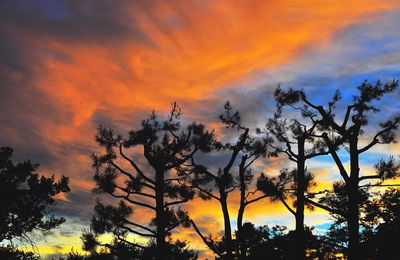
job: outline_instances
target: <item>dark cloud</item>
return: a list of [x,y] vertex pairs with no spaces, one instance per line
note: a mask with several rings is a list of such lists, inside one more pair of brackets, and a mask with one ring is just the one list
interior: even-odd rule
[[74,222],[81,223],[88,223],[93,213],[93,208],[95,204],[96,200],[96,195],[92,194],[91,190],[78,190],[76,189],[67,194],[68,201],[59,201],[57,207],[52,210],[53,213],[60,216],[63,216],[69,220]]
[[37,82],[38,77],[43,76],[39,73],[47,72],[43,67],[43,60],[53,59],[69,63],[69,57],[64,53],[51,48],[50,44],[53,39],[64,43],[83,42],[87,44],[95,43],[101,45],[115,46],[127,39],[149,43],[145,35],[137,29],[133,20],[129,20],[128,8],[120,2],[98,1],[4,1],[0,6],[0,134],[0,145],[13,147],[18,160],[29,158],[48,167],[56,166],[58,158],[67,156],[70,152],[90,155],[91,149],[79,143],[59,144],[47,136],[42,129],[50,122],[55,125],[60,124],[71,124],[72,116],[68,111],[62,111],[54,99],[47,93],[42,91]]
[[[35,155],[36,157],[31,159],[42,161],[47,160],[46,156],[51,158],[51,154],[43,154],[46,149],[44,139],[39,128],[44,119],[54,121],[58,121],[57,110],[55,105],[50,98],[36,88],[34,81],[35,76],[31,68],[35,66],[35,54],[28,51],[22,48],[18,49],[16,45],[9,41],[1,39],[0,49],[0,116],[0,144],[13,146],[17,155],[23,151],[31,151],[30,155]],[[23,155],[22,158],[27,158]]]
[[18,1],[11,1],[4,1],[0,7],[1,20],[2,24],[1,27],[12,35],[19,34],[23,34],[33,37],[44,37],[48,39],[55,39],[60,41],[81,42],[100,44],[118,44],[125,40],[135,40],[150,44],[150,40],[135,25],[128,12],[132,8],[137,8],[133,3],[127,8],[125,2],[121,1]]

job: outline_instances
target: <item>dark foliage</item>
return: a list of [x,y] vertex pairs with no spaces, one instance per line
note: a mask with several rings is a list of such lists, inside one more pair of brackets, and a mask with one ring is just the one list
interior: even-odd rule
[[8,147],[2,147],[0,150],[0,195],[3,199],[0,200],[0,242],[6,240],[10,241],[14,239],[31,243],[33,242],[29,236],[31,232],[35,231],[46,232],[62,224],[66,220],[57,217],[49,212],[49,206],[55,205],[56,201],[54,197],[58,194],[64,192],[69,192],[68,182],[68,178],[63,176],[58,182],[54,176],[50,177],[40,176],[37,171],[39,165],[26,161],[20,163],[14,164],[11,158],[13,153],[12,149]]
[[39,260],[40,258],[39,256],[34,253],[30,252],[25,252],[17,249],[16,247],[12,246],[0,246],[0,259],[5,260]]
[[[398,88],[398,80],[385,84],[379,81],[374,84],[365,81],[358,88],[358,93],[338,117],[336,110],[342,95],[337,90],[331,100],[322,105],[313,103],[302,90],[278,88],[275,92],[276,112],[267,122],[265,129],[256,129],[253,136],[250,127],[243,125],[241,114],[227,102],[220,120],[233,134],[226,138],[218,141],[213,131],[207,131],[204,125],[194,122],[186,127],[181,126],[182,109],[174,103],[167,119],[161,119],[153,112],[137,129],[131,130],[125,138],[100,125],[95,139],[103,151],[92,156],[96,187],[93,192],[111,197],[107,205],[97,200],[89,229],[84,231],[81,237],[86,255],[72,251],[62,260],[198,260],[198,253],[190,249],[187,241],[172,240],[177,227],[193,228],[203,241],[215,254],[217,259],[231,260],[284,259],[302,260],[307,259],[392,259],[397,253],[397,236],[400,230],[400,184],[390,184],[386,181],[400,177],[400,165],[394,156],[376,161],[374,174],[366,174],[360,167],[363,154],[378,144],[388,144],[396,142],[400,116],[396,114],[379,123],[375,134],[366,136],[372,113],[379,112],[378,101]],[[56,202],[55,195],[69,191],[68,178],[43,177],[38,174],[38,166],[28,161],[15,164],[11,159],[13,150],[4,146],[0,151],[0,194],[4,199],[0,201],[0,259],[35,260],[40,258],[34,253],[24,252],[14,245],[13,240],[34,243],[30,236],[36,232],[46,233],[65,221],[51,214],[50,209]],[[283,226],[257,226],[244,220],[246,206],[267,199],[280,201],[295,218],[295,230],[289,230]],[[182,206],[196,196],[205,200],[214,200],[219,203],[223,219],[222,236],[210,235],[222,230],[201,230]],[[339,181],[333,182],[332,189],[313,192],[312,187],[316,186],[314,175],[307,170],[307,160],[322,155],[329,155],[338,168]],[[313,228],[304,224],[305,207],[319,207],[329,212],[333,222],[324,235],[315,235]],[[259,165],[252,164],[282,154],[295,165],[282,169],[278,175],[259,171]],[[232,214],[228,198],[234,191],[238,191],[239,201],[235,231],[231,225]],[[151,213],[151,219],[140,220],[134,213],[140,209]],[[135,243],[129,235],[137,235],[148,239],[144,243]],[[298,112],[297,117],[287,118],[285,113],[288,108]],[[112,241],[104,243],[101,235],[106,233],[114,235]],[[341,151],[349,153],[343,158]]]
[[[214,238],[210,235],[206,237],[197,226],[194,220],[190,220],[193,226],[200,237],[215,254],[224,259],[233,259],[239,255],[246,256],[245,240],[241,239],[241,232],[245,207],[266,197],[249,191],[249,187],[253,180],[254,174],[251,170],[251,166],[256,160],[267,157],[277,155],[270,148],[271,139],[267,137],[263,138],[256,138],[250,134],[250,129],[244,126],[239,111],[232,112],[233,109],[229,101],[224,104],[224,113],[219,116],[220,120],[224,124],[226,128],[236,130],[232,137],[236,138],[236,142],[231,142],[224,143],[215,139],[211,142],[210,150],[206,151],[210,157],[220,155],[224,157],[220,164],[215,167],[212,167],[203,162],[199,162],[193,157],[190,162],[180,169],[180,175],[186,176],[185,185],[198,191],[198,196],[205,200],[216,200],[220,204],[224,222],[223,235],[221,238]],[[229,194],[238,189],[240,190],[240,205],[237,217],[237,240],[233,239],[231,224],[231,216],[228,210],[228,200]],[[236,166],[240,158],[240,164]]]
[[398,253],[398,240],[396,238],[400,231],[400,189],[396,188],[392,188],[382,193],[370,202],[365,218],[370,221],[371,226],[370,227],[371,231],[366,233],[364,237],[364,242],[362,245],[363,251],[366,252],[370,259],[390,259]]
[[[388,162],[382,161],[376,165],[376,175],[362,175],[360,168],[360,158],[362,154],[378,144],[388,144],[396,141],[396,131],[400,123],[400,115],[395,115],[384,121],[379,124],[379,128],[366,145],[360,148],[359,141],[366,131],[371,113],[376,113],[380,111],[376,106],[377,101],[381,100],[384,96],[394,92],[398,87],[399,81],[395,80],[386,84],[379,81],[374,84],[364,81],[358,88],[358,94],[353,97],[353,102],[347,106],[343,118],[338,118],[334,112],[337,102],[342,98],[338,90],[326,106],[313,103],[306,95],[303,90],[298,90],[290,89],[287,91],[278,88],[275,94],[276,99],[281,103],[285,105],[293,106],[302,111],[303,115],[312,119],[318,116],[318,130],[322,133],[317,136],[322,137],[325,142],[343,180],[344,184],[343,190],[347,201],[346,206],[338,210],[331,208],[327,205],[321,204],[310,200],[306,201],[314,206],[318,206],[329,211],[335,215],[340,215],[345,218],[346,222],[348,241],[348,255],[349,259],[360,259],[362,254],[360,244],[362,241],[362,237],[360,233],[360,209],[362,206],[362,191],[359,189],[366,186],[361,184],[365,180],[376,181],[375,186],[379,184],[381,181],[399,176],[399,168],[392,158]],[[337,153],[337,149],[345,147],[348,152],[350,160],[350,169],[346,170],[343,160]]]
[[[156,242],[152,241],[147,245],[139,248],[131,245],[132,244],[121,242],[116,239],[110,244],[101,245],[97,244],[100,248],[96,251],[92,251],[91,255],[83,255],[73,251],[72,250],[64,260],[152,260],[157,259],[157,247]],[[178,241],[167,241],[165,253],[163,256],[163,260],[194,260],[198,258],[198,256],[196,252],[188,248],[188,244],[186,242],[177,240]],[[61,258],[61,260],[65,258]]]
[[[121,201],[117,204],[105,206],[99,200],[96,205],[91,227],[94,234],[112,233],[117,240],[140,248],[143,246],[129,242],[125,238],[129,233],[155,239],[157,259],[165,259],[168,247],[166,240],[172,230],[180,226],[186,227],[190,226],[186,212],[177,207],[193,198],[194,192],[191,188],[180,184],[186,177],[177,175],[173,171],[192,158],[198,150],[208,151],[213,138],[213,133],[206,131],[203,125],[194,122],[186,128],[182,127],[180,119],[182,114],[180,107],[173,103],[170,114],[166,120],[159,120],[154,111],[149,118],[143,121],[139,129],[130,131],[127,138],[114,134],[113,130],[100,126],[96,138],[97,143],[104,148],[104,153],[99,155],[93,155],[93,166],[95,170],[96,192],[108,194],[112,197]],[[154,213],[154,218],[146,224],[132,219],[133,207],[147,209]],[[133,150],[140,147],[145,163],[139,163]],[[89,250],[88,246],[94,243],[88,243],[84,246]]]

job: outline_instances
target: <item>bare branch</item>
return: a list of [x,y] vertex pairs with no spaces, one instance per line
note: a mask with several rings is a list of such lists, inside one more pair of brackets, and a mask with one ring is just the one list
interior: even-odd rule
[[125,222],[130,225],[141,228],[155,235],[156,235],[156,232],[149,228],[136,223],[132,222],[127,219],[124,219]]
[[359,177],[359,181],[361,181],[369,179],[379,179],[382,177],[378,175],[369,175],[367,176],[363,176]]
[[387,132],[392,131],[390,130],[396,129],[396,126],[398,122],[397,120],[395,123],[391,124],[387,127],[383,129],[376,134],[371,142],[363,148],[358,150],[358,154],[360,154],[368,150],[375,145],[382,142],[379,141],[379,137],[386,133]]
[[[220,178],[209,171],[204,167],[199,168],[202,170],[202,174],[203,173],[210,177],[214,179],[219,180]],[[197,167],[200,166],[196,164],[193,157],[191,159],[191,165],[188,166],[191,166]]]
[[228,163],[224,168],[223,170],[224,174],[228,174],[238,154],[243,147],[246,141],[246,139],[248,135],[249,130],[250,129],[246,128],[244,133],[242,134],[242,138],[238,144],[235,147],[233,151],[230,159]]
[[341,134],[345,136],[347,136],[344,129],[335,122],[333,121],[331,116],[329,112],[328,114],[323,107],[323,106],[318,105],[320,106],[315,105],[308,100],[303,92],[301,90],[300,95],[302,96],[302,100],[309,106],[313,108],[318,111],[318,113],[322,116],[322,120],[327,120],[329,123],[333,128],[335,130]]
[[[118,165],[115,162],[111,160],[108,162],[114,167],[121,173],[128,177],[129,179],[133,181],[137,181],[132,174],[124,170]],[[145,186],[154,190],[156,188],[152,185],[144,182],[138,182],[142,185]]]
[[213,251],[216,255],[221,256],[221,254],[218,250],[218,249],[214,247],[214,245],[209,241],[208,240],[201,232],[198,228],[194,221],[191,219],[190,221],[196,232],[207,246]]
[[232,186],[230,189],[226,190],[226,193],[229,193],[235,190],[236,188],[236,186]]
[[124,192],[125,192],[129,195],[138,195],[151,198],[153,199],[157,198],[153,195],[141,192],[134,191],[130,191],[126,188],[121,187],[117,185],[115,187],[119,189]]
[[310,159],[315,157],[324,155],[328,155],[330,153],[327,151],[322,151],[324,152],[319,152],[310,154],[305,156],[307,158],[305,159]]
[[308,198],[305,198],[306,203],[310,204],[317,207],[321,208],[331,213],[336,214],[343,216],[345,216],[345,213],[341,211],[337,210],[325,205],[319,203],[312,200]]
[[126,226],[120,226],[120,228],[124,229],[130,232],[141,236],[148,237],[155,237],[155,235],[153,234],[149,234],[140,232]]
[[135,201],[129,198],[129,196],[118,195],[111,193],[110,194],[111,196],[115,198],[121,198],[131,203],[132,204],[141,206],[149,208],[153,210],[156,210],[155,207],[152,206],[148,204],[139,202],[137,201]]
[[117,238],[121,241],[123,241],[123,242],[135,247],[138,247],[142,249],[144,249],[147,247],[134,243],[129,241],[123,238],[117,234],[115,234]]
[[188,199],[182,199],[184,200],[180,200],[166,203],[165,204],[164,206],[165,208],[171,206],[183,203],[188,202]]
[[122,142],[119,146],[119,151],[121,156],[130,163],[141,177],[148,182],[155,184],[155,181],[154,181],[145,175],[140,169],[135,162],[126,156],[123,152],[122,147]]
[[338,155],[337,154],[335,149],[327,134],[325,133],[322,134],[322,135],[327,144],[329,148],[329,152],[330,152],[338,168],[341,175],[346,182],[349,181],[349,177],[347,172],[344,167]]
[[360,149],[357,151],[359,155],[360,154],[362,153],[365,152],[371,148],[375,145],[379,143],[380,143],[378,139],[374,138],[372,142],[371,142],[367,145],[361,149]]
[[362,185],[358,187],[361,188],[377,187],[375,188],[383,187],[381,188],[388,187],[396,187],[400,186],[400,184],[365,184],[367,185]]
[[254,158],[246,165],[245,165],[243,169],[245,170],[253,164],[257,159],[261,157],[262,156],[254,156]]
[[295,216],[296,216],[296,212],[289,206],[282,196],[279,196],[280,201],[283,203],[283,204],[289,211],[291,213]]
[[347,108],[347,109],[344,120],[341,126],[341,128],[346,129],[346,127],[351,111],[354,107],[354,105],[349,105]]
[[192,188],[196,188],[202,192],[215,199],[219,201],[221,200],[220,198],[210,192],[209,192],[206,190],[198,186],[189,186]]
[[249,205],[250,204],[258,201],[263,199],[267,197],[269,197],[269,195],[264,195],[259,197],[245,202],[245,205]]

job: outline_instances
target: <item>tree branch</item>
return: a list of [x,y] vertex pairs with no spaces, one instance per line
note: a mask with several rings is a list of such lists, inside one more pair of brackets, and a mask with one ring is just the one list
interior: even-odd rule
[[303,101],[308,105],[318,111],[318,113],[322,116],[322,120],[324,120],[329,121],[330,125],[337,131],[341,134],[346,136],[345,130],[335,122],[333,121],[331,115],[330,117],[330,113],[326,113],[325,108],[324,110],[323,106],[319,106],[315,105],[312,103],[307,99],[305,94],[301,91],[300,90],[300,94],[301,96]]
[[225,166],[223,170],[224,174],[228,174],[238,154],[243,147],[247,138],[249,130],[250,129],[246,128],[244,133],[241,136],[242,139],[240,141],[235,147],[232,154],[230,159],[227,165]]
[[125,239],[118,235],[116,235],[119,240],[123,241],[123,242],[135,247],[138,247],[142,249],[148,248],[147,247],[131,242]]
[[359,188],[363,188],[376,187],[396,187],[400,186],[400,184],[365,184],[367,185],[363,185],[359,186]]
[[166,230],[166,232],[170,232],[171,231],[177,227],[183,222],[181,221],[179,221]]
[[206,190],[205,190],[198,186],[189,186],[192,188],[196,188],[202,192],[215,199],[219,201],[220,201],[220,198],[210,192],[209,192]]
[[329,152],[330,152],[336,164],[339,169],[339,171],[344,180],[347,182],[349,181],[349,177],[347,172],[344,167],[339,157],[336,152],[334,147],[327,134],[323,132],[322,136],[326,142],[329,148]]
[[[220,178],[207,170],[205,167],[200,167],[201,171],[202,170],[201,172],[212,178],[216,180],[219,180]],[[193,156],[191,159],[191,165],[189,166],[198,167],[199,167],[199,165],[195,163]]]
[[141,206],[146,207],[153,210],[156,210],[155,207],[151,206],[151,205],[135,201],[129,198],[127,194],[127,196],[112,194],[114,193],[109,193],[112,197],[117,198],[121,198],[131,203],[132,204]]
[[221,257],[221,253],[219,252],[217,248],[215,248],[213,244],[209,241],[207,239],[201,232],[198,228],[194,221],[191,219],[190,221],[196,232],[207,246],[217,255],[220,257]]
[[306,203],[310,204],[317,207],[321,208],[331,213],[336,214],[343,216],[345,216],[345,213],[338,210],[334,209],[330,207],[319,203],[309,199],[310,198],[305,198]]
[[130,225],[141,228],[155,235],[156,235],[156,232],[149,228],[136,223],[132,222],[127,219],[124,219],[125,222]]
[[124,229],[130,232],[141,236],[148,237],[155,237],[155,235],[153,234],[149,234],[140,232],[128,227],[124,226],[120,226],[120,228]]
[[250,204],[258,201],[267,197],[269,197],[269,195],[263,195],[259,197],[245,202],[245,205],[249,205]]
[[341,126],[341,128],[345,129],[350,115],[351,111],[354,107],[354,105],[349,105],[347,108],[347,109],[344,120]]
[[122,142],[119,146],[119,151],[121,156],[130,163],[141,177],[147,181],[153,184],[155,184],[155,181],[154,181],[145,175],[140,169],[135,162],[126,156],[123,152],[122,147]]
[[130,191],[126,188],[121,187],[117,185],[115,187],[119,189],[124,192],[128,193],[128,195],[138,195],[151,198],[153,199],[157,198],[153,195],[141,192],[134,191]]
[[291,208],[283,198],[282,196],[278,196],[278,197],[283,204],[289,211],[291,213],[295,216],[296,216],[296,212]]
[[[120,172],[126,176],[131,180],[133,181],[137,181],[132,174],[124,170],[118,165],[114,162],[115,161],[109,160],[110,164],[114,167]],[[144,182],[138,182],[141,184],[144,186],[145,186],[154,190],[155,190],[155,188],[154,186]]]
[[165,203],[164,207],[166,208],[167,207],[183,203],[188,202],[188,199],[184,199],[182,200],[176,201]]
[[372,142],[367,145],[363,148],[358,150],[358,154],[360,154],[368,150],[372,147],[380,142],[378,138],[383,134],[394,129],[394,126],[397,124],[395,124],[387,127],[378,132],[374,137]]
[[319,152],[310,154],[305,156],[306,159],[310,159],[318,156],[327,155],[329,154],[329,151],[325,151],[323,152]]
[[366,176],[363,176],[359,177],[358,181],[359,180],[360,181],[368,179],[378,179],[382,178],[378,175],[370,175]]

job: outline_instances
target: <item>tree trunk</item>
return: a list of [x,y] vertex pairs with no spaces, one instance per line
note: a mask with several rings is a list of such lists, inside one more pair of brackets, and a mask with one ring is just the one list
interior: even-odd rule
[[359,222],[359,196],[358,192],[359,172],[359,161],[357,144],[359,139],[355,138],[350,140],[350,178],[347,184],[348,202],[347,222],[348,226],[349,238],[349,260],[361,259],[360,251],[359,247],[360,245]]
[[358,198],[357,185],[350,184],[348,187],[350,191],[348,197],[349,201],[348,208],[348,213],[347,220],[348,224],[349,240],[349,260],[353,260],[360,259],[359,245],[360,241],[359,228],[359,215]]
[[246,255],[247,245],[245,244],[245,240],[242,236],[243,222],[243,218],[246,205],[245,202],[246,191],[245,174],[244,164],[245,164],[247,157],[243,155],[242,160],[239,168],[240,190],[240,206],[238,211],[237,224],[237,239],[239,243],[240,257],[240,259],[245,259]]
[[243,231],[243,217],[245,208],[245,204],[243,202],[243,204],[241,203],[239,208],[237,222],[237,239],[239,243],[240,257],[240,259],[244,259],[246,258],[247,248],[246,242],[242,235]]
[[166,240],[165,242],[166,234],[166,219],[164,207],[164,170],[156,170],[156,189],[155,193],[156,197],[156,225],[157,225],[156,244],[157,248],[156,257],[157,260],[161,260],[165,259],[166,253],[167,255],[166,248]]
[[223,214],[224,220],[224,240],[226,247],[226,254],[223,258],[223,259],[232,260],[233,258],[233,249],[232,240],[231,227],[229,213],[227,205],[227,194],[224,189],[220,189],[220,202]]
[[304,144],[305,140],[303,138],[299,138],[298,143],[298,147],[297,170],[297,176],[296,207],[296,247],[295,258],[300,260],[305,259],[306,250],[306,246],[304,226],[304,216],[305,194],[306,185],[305,178],[305,157]]

